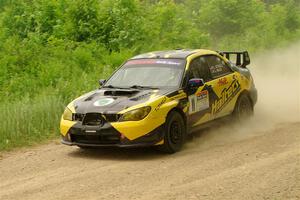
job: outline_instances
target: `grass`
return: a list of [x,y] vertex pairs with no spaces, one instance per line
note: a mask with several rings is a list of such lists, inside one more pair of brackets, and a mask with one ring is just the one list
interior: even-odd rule
[[1,104],[0,108],[1,112],[0,119],[0,150],[8,150],[17,147],[25,146],[30,145],[49,139],[57,137],[58,135],[59,122],[64,106],[62,99],[56,96],[48,96],[44,95],[32,100],[26,98],[16,102],[6,102]]
[[59,125],[61,116],[65,107],[70,101],[83,94],[89,91],[96,89],[98,85],[97,78],[106,78],[113,72],[113,68],[106,66],[104,66],[99,69],[97,74],[92,69],[90,73],[81,73],[81,75],[74,73],[74,77],[71,79],[60,80],[63,85],[56,88],[44,88],[42,92],[34,94],[37,96],[33,96],[28,95],[32,88],[24,88],[23,95],[12,102],[10,98],[0,101],[0,108],[0,151],[12,149],[18,147],[28,146],[59,137]]

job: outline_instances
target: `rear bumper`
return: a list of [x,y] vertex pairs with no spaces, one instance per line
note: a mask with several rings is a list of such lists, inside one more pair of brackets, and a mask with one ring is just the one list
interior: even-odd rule
[[130,140],[123,135],[111,126],[101,127],[84,127],[78,124],[70,128],[69,132],[64,136],[62,136],[61,143],[63,144],[72,146],[72,145],[92,147],[106,147],[110,146],[121,147],[134,147],[147,146],[151,146],[155,145],[163,140],[163,125],[157,128],[149,133],[134,140]]

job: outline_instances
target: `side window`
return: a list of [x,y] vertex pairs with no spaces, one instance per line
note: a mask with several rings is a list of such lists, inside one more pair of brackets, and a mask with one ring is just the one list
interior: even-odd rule
[[214,78],[214,79],[228,74],[232,72],[231,70],[222,59],[216,56],[212,55],[211,56],[207,56],[207,61],[209,66],[209,70],[211,74],[212,78]]
[[210,72],[208,66],[208,64],[206,60],[206,57],[202,56],[202,57],[195,58],[191,63],[190,68],[190,78],[201,78],[206,82],[211,80]]

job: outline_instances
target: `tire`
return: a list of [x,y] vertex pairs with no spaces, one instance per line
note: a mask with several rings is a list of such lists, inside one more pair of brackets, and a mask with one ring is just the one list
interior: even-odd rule
[[238,99],[235,106],[233,114],[234,118],[239,121],[243,121],[250,118],[252,116],[254,112],[253,105],[250,99],[246,94],[242,94]]
[[185,141],[186,137],[186,128],[184,120],[180,113],[179,113],[175,111],[171,111],[168,115],[166,122],[164,126],[164,144],[157,146],[157,149],[162,152],[171,154],[176,152],[180,150],[182,147]]

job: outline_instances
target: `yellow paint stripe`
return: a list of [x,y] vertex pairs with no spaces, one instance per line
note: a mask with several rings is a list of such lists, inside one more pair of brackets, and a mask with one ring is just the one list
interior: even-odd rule
[[75,124],[77,123],[74,121],[65,120],[62,118],[61,117],[60,130],[61,134],[64,136],[68,133],[69,129]]

